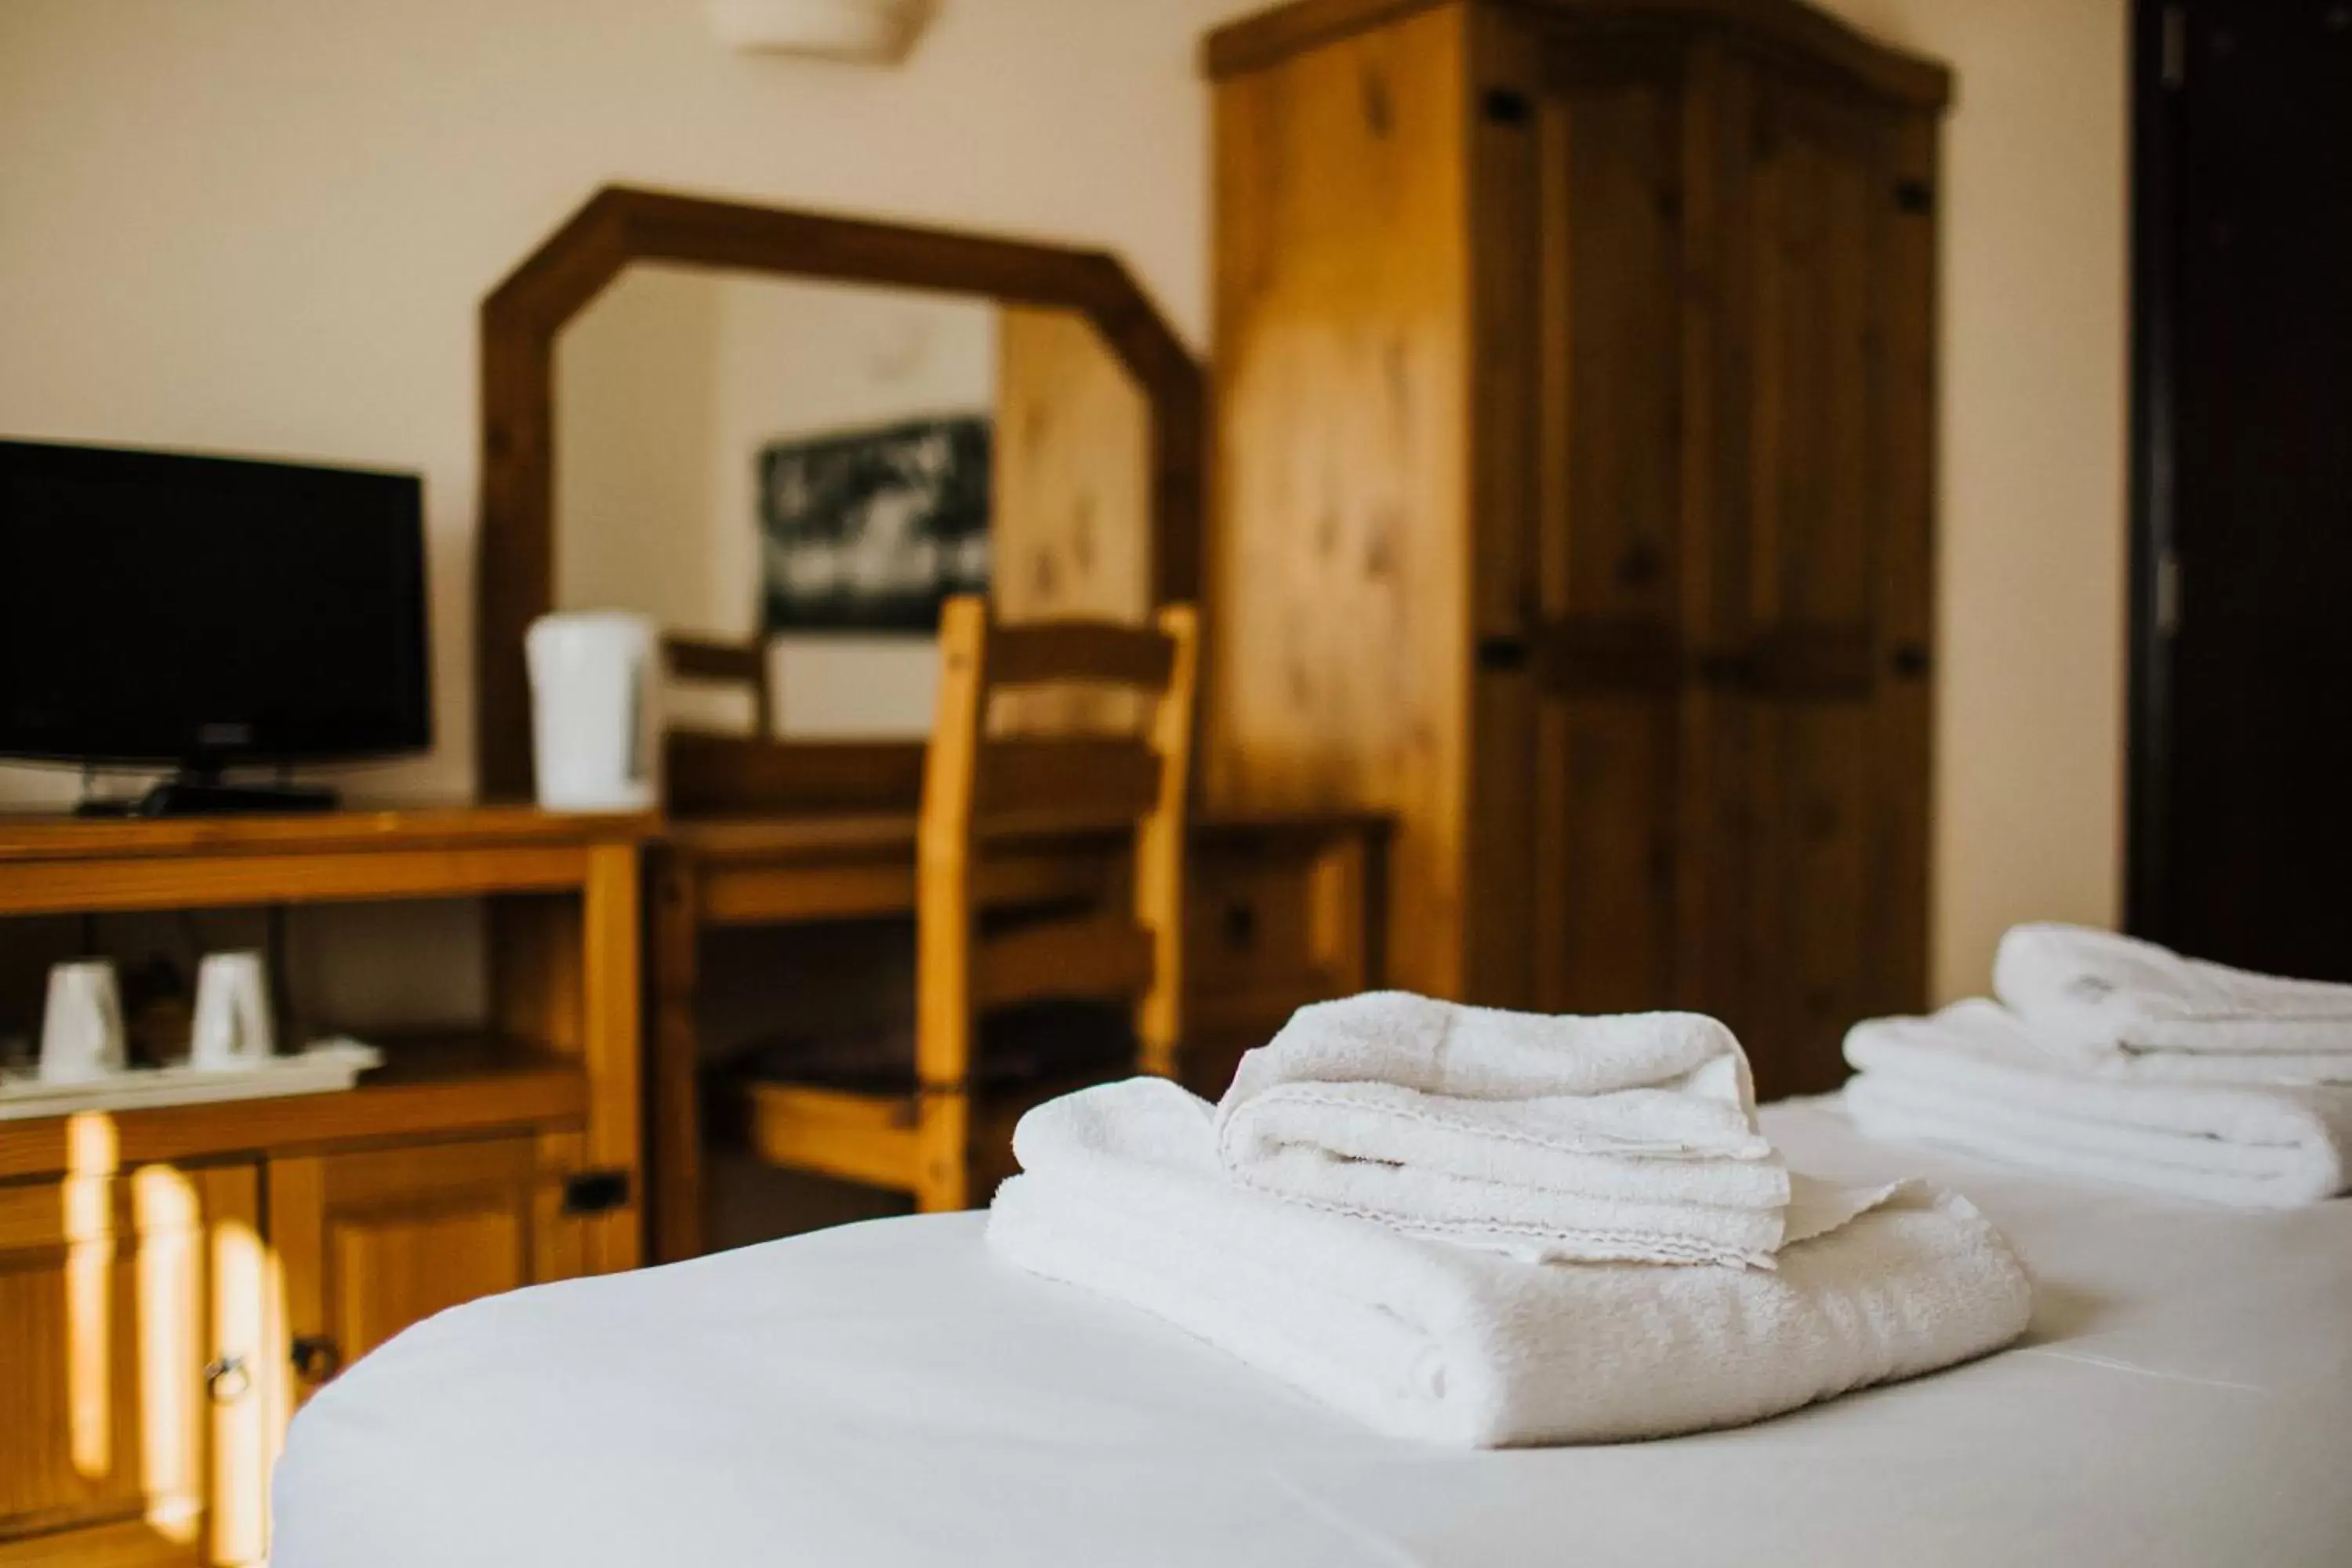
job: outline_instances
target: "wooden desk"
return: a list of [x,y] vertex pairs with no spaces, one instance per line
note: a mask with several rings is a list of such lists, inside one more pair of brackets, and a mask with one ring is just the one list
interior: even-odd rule
[[380,1039],[389,1061],[349,1092],[0,1121],[0,1562],[248,1563],[267,1555],[268,1469],[290,1411],[328,1376],[411,1322],[467,1299],[525,1284],[636,1265],[640,1257],[640,847],[655,818],[555,816],[522,806],[146,822],[0,817],[0,942],[9,916],[467,897],[488,900],[491,1019],[487,1026],[428,1042]]
[[[696,1010],[701,934],[712,927],[779,925],[913,914],[916,817],[905,812],[670,821],[651,853],[652,942],[648,973],[653,1059],[649,1075],[652,1254],[664,1262],[698,1254],[704,1227]],[[1383,884],[1387,819],[1365,815],[1195,818],[1188,873],[1185,1076],[1197,1089],[1216,1093],[1241,1052],[1262,1042],[1297,1005],[1368,988],[1380,975],[1378,909]],[[1125,847],[1120,826],[1025,833],[1015,826],[997,836],[981,900],[999,908],[1101,894]]]

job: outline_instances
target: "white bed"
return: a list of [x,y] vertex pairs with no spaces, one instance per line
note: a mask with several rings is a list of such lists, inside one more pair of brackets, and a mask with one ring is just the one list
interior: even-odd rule
[[275,1483],[278,1568],[559,1563],[587,1568],[657,1563],[1389,1565],[1548,1563],[1742,1564],[2316,1564],[2352,1563],[2352,1200],[2285,1215],[2236,1212],[2040,1179],[1956,1157],[1865,1142],[1829,1101],[1768,1109],[1765,1125],[1799,1167],[1838,1178],[1926,1173],[1967,1192],[2019,1243],[2039,1278],[2034,1327],[2022,1345],[1979,1363],[1736,1431],[1622,1447],[1459,1454],[1377,1438],[1146,1315],[1017,1273],[988,1254],[978,1215],[877,1221],[639,1273],[525,1290],[449,1312],[405,1333],[338,1379],[299,1416]]

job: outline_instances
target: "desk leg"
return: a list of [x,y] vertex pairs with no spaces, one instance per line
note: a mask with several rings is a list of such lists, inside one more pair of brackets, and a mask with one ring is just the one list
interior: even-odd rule
[[655,858],[652,965],[653,1016],[652,1108],[653,1247],[656,1261],[675,1261],[699,1255],[703,1248],[703,1204],[696,1009],[699,936],[698,892],[694,864],[676,854],[658,853]]
[[[596,1165],[625,1172],[643,1172],[644,1132],[640,1077],[645,1037],[640,956],[643,939],[640,851],[633,842],[594,846],[583,902],[584,1058],[592,1090],[587,1132],[588,1158]],[[637,1193],[636,1203],[592,1221],[586,1238],[590,1267],[600,1273],[634,1268],[643,1260],[643,1196]]]

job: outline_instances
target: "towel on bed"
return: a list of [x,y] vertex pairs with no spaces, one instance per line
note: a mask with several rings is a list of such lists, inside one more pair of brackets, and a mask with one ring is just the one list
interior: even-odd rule
[[1286,1203],[1227,1182],[1216,1163],[1211,1107],[1172,1084],[1140,1078],[1063,1097],[1024,1116],[1014,1137],[1024,1173],[999,1189],[989,1222],[991,1245],[1018,1267],[1124,1301],[1161,1317],[1310,1395],[1390,1434],[1468,1447],[1621,1440],[1744,1424],[1869,1384],[1931,1371],[2000,1347],[2023,1331],[2031,1309],[2028,1277],[2004,1239],[1963,1200],[1915,1184],[1879,1190],[1874,1206],[1783,1252],[1777,1273],[1729,1267],[1662,1268],[1635,1264],[1541,1264],[1402,1235],[1375,1222]]
[[2034,1034],[2092,1062],[2122,1057],[2146,1076],[2224,1081],[2339,1081],[2352,1079],[2352,985],[2263,975],[2189,958],[2153,943],[2107,931],[2060,924],[2023,924],[2009,930],[1999,945],[1994,970],[1994,993]]
[[1790,1177],[1755,1124],[1752,1083],[1737,1039],[1715,1019],[1683,1012],[1585,1017],[1509,1013],[1386,991],[1301,1008],[1267,1046],[1246,1054],[1217,1110],[1217,1157],[1235,1181],[1296,1203],[1525,1258],[1771,1265],[1789,1233]]
[[1927,1018],[1879,1018],[1855,1026],[1846,1037],[1844,1056],[1859,1075],[1845,1086],[1844,1100],[1858,1126],[1874,1136],[1940,1142],[2044,1172],[2108,1180],[2178,1195],[2248,1206],[2289,1207],[2321,1201],[2347,1190],[2347,1148],[2352,1148],[2352,1089],[2319,1085],[2267,1087],[2151,1080],[2128,1070],[2086,1070],[1996,1002],[1977,999],[1958,1003]]

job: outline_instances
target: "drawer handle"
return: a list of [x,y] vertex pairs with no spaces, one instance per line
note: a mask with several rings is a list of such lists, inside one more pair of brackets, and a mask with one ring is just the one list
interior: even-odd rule
[[607,1214],[625,1207],[630,1203],[631,1184],[626,1170],[602,1169],[577,1173],[564,1179],[561,1211],[566,1217]]
[[1530,647],[1526,638],[1506,635],[1481,637],[1475,647],[1475,663],[1480,671],[1504,673],[1527,670],[1530,663]]
[[253,1379],[244,1355],[228,1355],[215,1358],[205,1365],[203,1374],[209,1397],[215,1405],[232,1405],[241,1400],[251,1388]]
[[1255,946],[1259,930],[1255,909],[1243,902],[1226,905],[1222,917],[1223,938],[1227,948],[1233,950],[1246,950]]
[[316,1384],[331,1379],[341,1370],[342,1359],[340,1348],[331,1337],[321,1335],[302,1335],[293,1339],[290,1358],[295,1371],[304,1382]]

